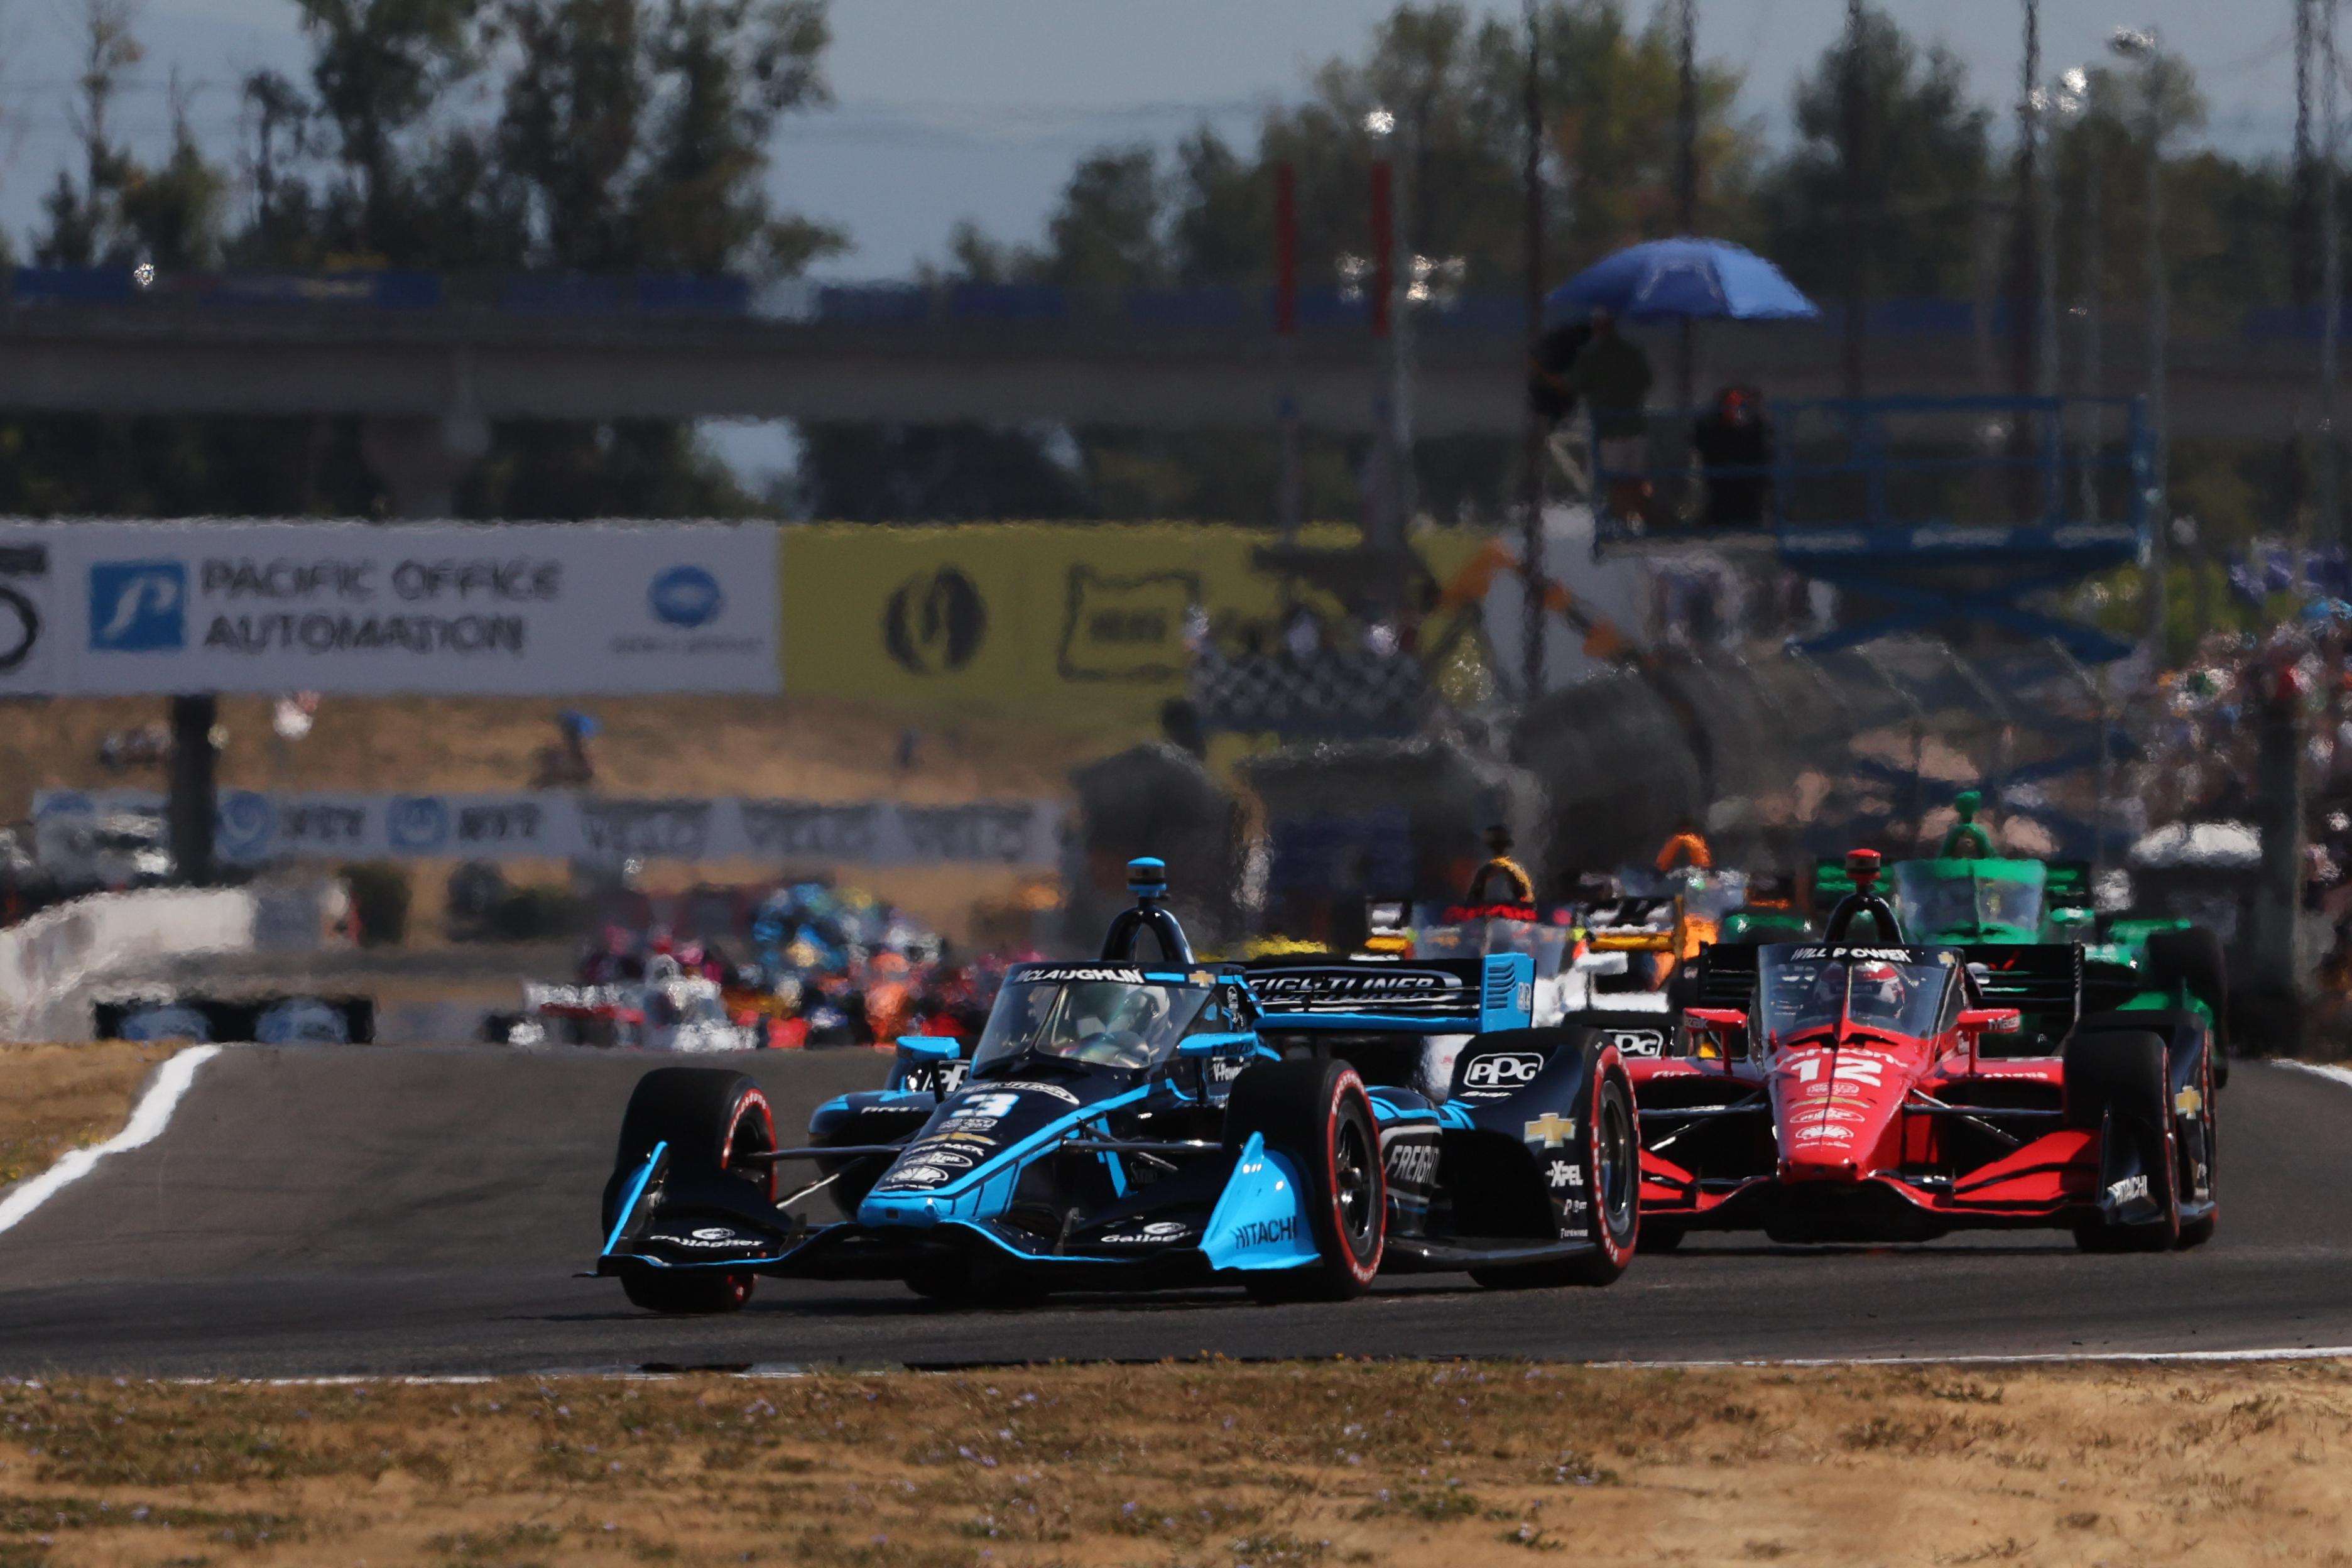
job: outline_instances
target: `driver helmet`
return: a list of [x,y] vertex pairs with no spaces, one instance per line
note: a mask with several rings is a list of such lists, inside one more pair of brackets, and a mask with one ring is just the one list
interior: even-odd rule
[[1899,966],[1890,962],[1872,960],[1855,965],[1852,985],[1852,1012],[1883,1017],[1898,1016],[1907,999],[1908,984]]
[[1121,1002],[1108,1026],[1115,1030],[1129,1030],[1139,1035],[1148,1035],[1160,1021],[1168,1009],[1157,992],[1146,989],[1135,991]]

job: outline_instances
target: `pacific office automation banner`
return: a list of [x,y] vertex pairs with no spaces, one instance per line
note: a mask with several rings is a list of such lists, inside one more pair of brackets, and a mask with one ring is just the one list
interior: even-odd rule
[[[491,795],[339,795],[226,791],[218,798],[215,853],[230,863],[251,865],[290,858],[576,858],[612,863],[631,859],[754,860],[793,866],[978,863],[1050,868],[1058,863],[1063,806],[1049,800],[988,801],[943,805],[743,799],[609,799],[556,792]],[[35,837],[47,860],[70,854],[77,829],[127,814],[161,816],[165,798],[156,792],[44,790],[34,796]]]
[[0,521],[0,694],[113,695],[306,690],[348,693],[555,696],[677,692],[774,692],[780,686],[776,531],[772,526],[541,524],[416,525],[206,521],[169,523]]

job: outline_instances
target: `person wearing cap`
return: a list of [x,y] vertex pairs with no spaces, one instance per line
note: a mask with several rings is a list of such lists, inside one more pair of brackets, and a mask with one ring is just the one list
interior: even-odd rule
[[1989,829],[1975,818],[1981,803],[1980,792],[1970,790],[1958,793],[1954,801],[1957,819],[1941,842],[1940,858],[1994,858],[1998,853]]
[[[1465,903],[1475,907],[1494,904],[1531,904],[1535,899],[1532,880],[1522,866],[1508,855],[1515,840],[1506,826],[1497,824],[1489,827],[1484,838],[1492,858],[1472,876],[1465,895]],[[1498,880],[1501,886],[1499,897],[1494,886]]]
[[1698,830],[1693,818],[1685,815],[1678,820],[1675,831],[1664,843],[1655,860],[1655,869],[1663,875],[1684,864],[1702,871],[1712,869],[1712,852],[1707,841]]

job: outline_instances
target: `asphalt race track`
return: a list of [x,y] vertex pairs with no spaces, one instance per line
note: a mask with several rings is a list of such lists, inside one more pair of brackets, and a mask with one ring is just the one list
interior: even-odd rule
[[[2219,1237],[2190,1254],[2084,1258],[2063,1234],[2005,1233],[1915,1247],[1808,1250],[1696,1237],[1677,1255],[1642,1257],[1613,1289],[1493,1293],[1445,1276],[1399,1281],[1347,1305],[1256,1307],[1236,1289],[1145,1298],[1066,1298],[1034,1310],[959,1310],[927,1303],[897,1287],[762,1281],[749,1310],[727,1320],[662,1320],[629,1308],[614,1282],[570,1277],[593,1260],[597,1201],[624,1102],[647,1056],[480,1048],[236,1048],[205,1065],[161,1139],[105,1161],[0,1239],[0,1373],[299,1375],[807,1363],[929,1364],[1025,1359],[1457,1354],[1616,1360],[2195,1352],[2352,1345],[2352,1087],[2285,1068],[2242,1063],[2222,1099],[2223,1206]],[[880,1080],[885,1058],[860,1052],[762,1056],[748,1064],[778,1100],[780,1130],[800,1125],[817,1099]]]

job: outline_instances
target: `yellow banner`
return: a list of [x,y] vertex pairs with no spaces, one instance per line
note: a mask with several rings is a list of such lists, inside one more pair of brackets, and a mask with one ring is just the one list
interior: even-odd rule
[[[784,529],[781,553],[784,689],[789,694],[846,697],[978,716],[1023,717],[1080,724],[1156,725],[1162,703],[1186,690],[1186,623],[1196,605],[1216,624],[1274,622],[1280,610],[1280,578],[1254,566],[1254,554],[1273,542],[1267,531],[1230,526],[987,523],[923,527],[820,524]],[[1421,550],[1441,584],[1456,575],[1486,542],[1481,535],[1433,534]],[[1305,531],[1302,544],[1333,550],[1356,542],[1354,528],[1323,524]]]

